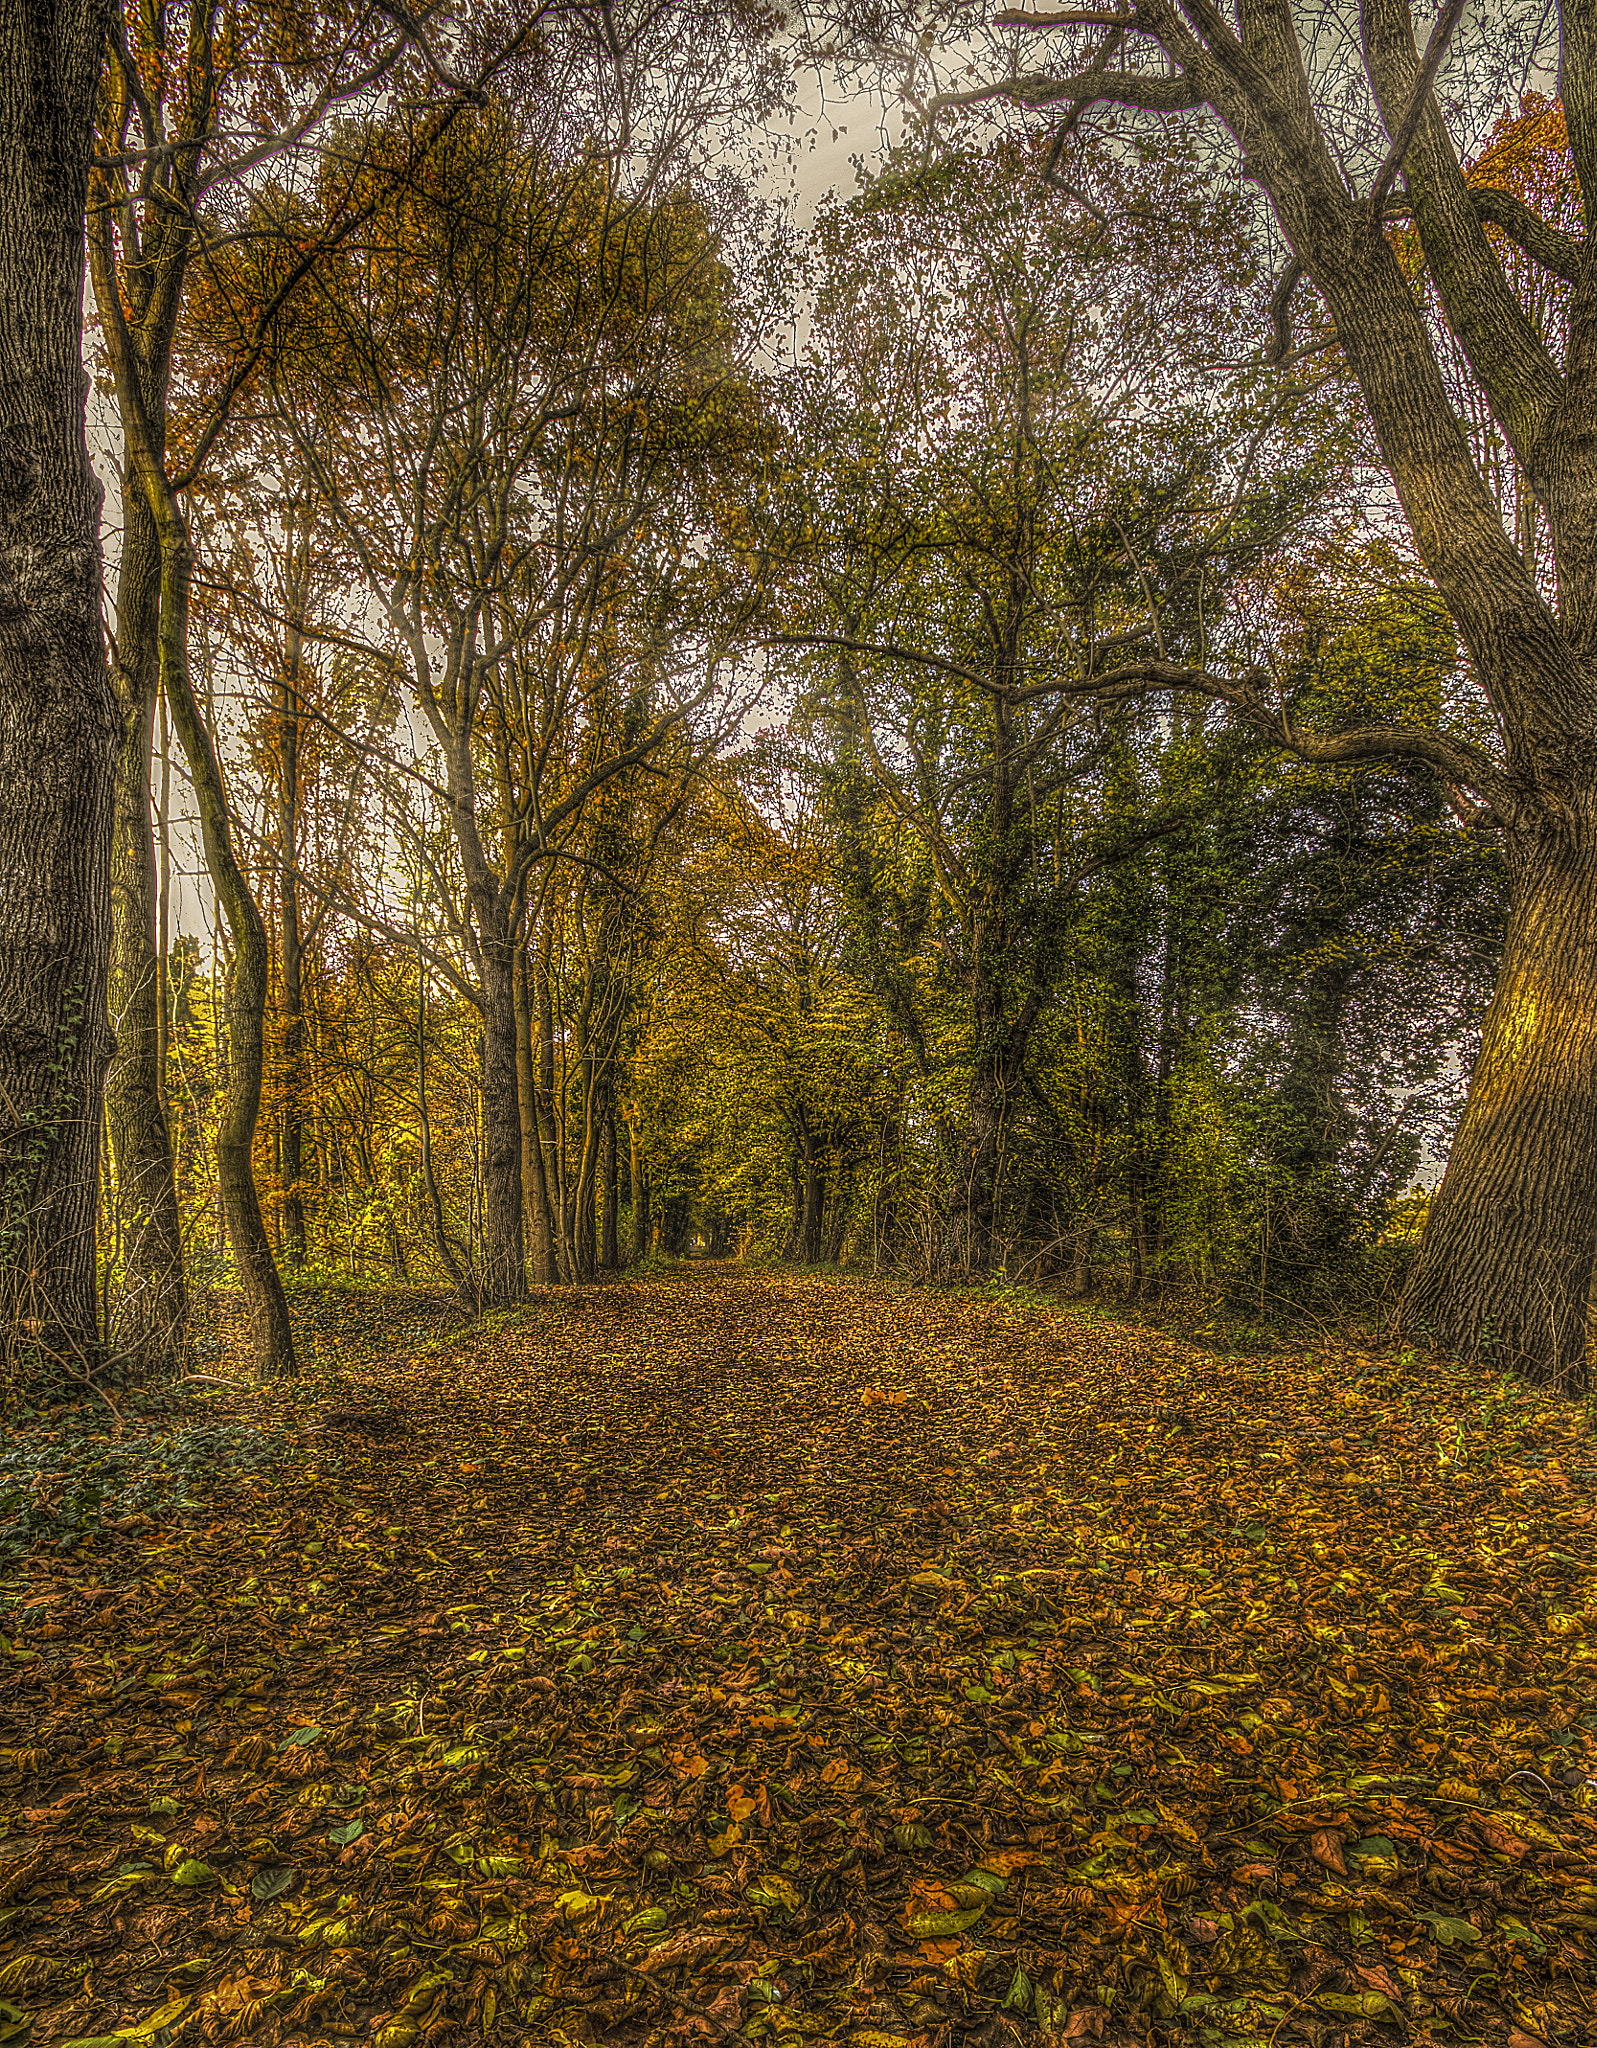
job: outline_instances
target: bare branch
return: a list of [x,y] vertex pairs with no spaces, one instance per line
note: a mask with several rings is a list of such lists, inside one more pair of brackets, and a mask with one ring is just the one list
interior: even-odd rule
[[1471,187],[1470,200],[1477,217],[1497,227],[1510,241],[1550,273],[1572,284],[1579,284],[1584,253],[1584,242],[1545,221],[1517,196],[1501,187]]
[[1279,365],[1286,359],[1291,349],[1290,300],[1297,285],[1306,274],[1303,264],[1295,258],[1286,267],[1273,292],[1270,307],[1273,338],[1265,353],[1265,362]]
[[907,661],[955,676],[979,688],[993,690],[992,682],[977,672],[945,659],[891,643],[868,642],[843,635],[816,633],[812,634],[780,634],[767,636],[759,643],[764,646],[832,646],[867,655]]
[[1398,725],[1367,725],[1331,734],[1300,731],[1284,708],[1272,705],[1264,693],[1268,677],[1257,669],[1237,677],[1166,661],[1148,659],[1126,664],[1073,683],[1041,685],[1014,693],[1017,699],[1066,694],[1120,702],[1152,692],[1186,691],[1226,704],[1275,745],[1305,761],[1328,766],[1351,766],[1374,761],[1408,762],[1429,768],[1454,789],[1474,791],[1498,808],[1511,809],[1511,795],[1504,773],[1485,751],[1462,739],[1425,729]]

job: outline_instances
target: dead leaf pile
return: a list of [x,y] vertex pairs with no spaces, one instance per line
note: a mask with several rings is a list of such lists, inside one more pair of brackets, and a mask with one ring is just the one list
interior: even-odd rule
[[348,1376],[335,1400],[233,1395],[232,1423],[291,1435],[299,1463],[216,1473],[196,1512],[131,1517],[70,1553],[38,1546],[12,1568],[0,1660],[0,2044],[301,2043],[851,2042],[857,2048],[985,2042],[1575,2042],[1596,2036],[1597,1470],[1570,1410],[1419,1358],[1217,1359],[1162,1338],[972,1301],[721,1268],[539,1301],[466,1330],[407,1296],[320,1303],[320,1353]]

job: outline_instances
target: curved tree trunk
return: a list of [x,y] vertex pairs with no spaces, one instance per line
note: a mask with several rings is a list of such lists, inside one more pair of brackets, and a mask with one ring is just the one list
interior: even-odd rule
[[188,588],[192,556],[185,522],[163,473],[151,479],[160,493],[157,520],[162,556],[161,631],[162,683],[194,787],[208,871],[233,940],[234,958],[226,982],[227,1078],[217,1140],[219,1195],[252,1327],[257,1368],[268,1377],[297,1377],[298,1370],[284,1292],[262,1216],[253,1173],[252,1152],[260,1105],[270,952],[264,921],[233,851],[225,794],[213,746],[194,700],[187,662]]
[[123,491],[123,535],[117,595],[117,690],[127,724],[117,762],[112,862],[112,947],[107,999],[118,1045],[105,1090],[107,1127],[115,1169],[115,1196],[125,1253],[108,1336],[116,1349],[149,1359],[182,1351],[186,1335],[187,1305],[173,1155],[161,1084],[165,994],[163,961],[156,943],[156,883],[150,779],[154,715],[158,686],[159,543],[141,493],[130,479]]
[[1550,832],[1509,845],[1513,896],[1505,952],[1460,1126],[1402,1297],[1398,1318],[1404,1333],[1576,1395],[1588,1385],[1587,1318],[1597,1247],[1597,924],[1597,848],[1578,848]]
[[87,382],[81,355],[85,212],[92,108],[110,7],[101,0],[0,7],[0,716],[0,1319],[56,1349],[90,1355],[99,1341],[95,1245],[103,1077],[114,1046],[104,1010],[110,945],[109,878],[114,766],[121,726],[105,660],[101,623],[100,492],[88,460],[84,411]]

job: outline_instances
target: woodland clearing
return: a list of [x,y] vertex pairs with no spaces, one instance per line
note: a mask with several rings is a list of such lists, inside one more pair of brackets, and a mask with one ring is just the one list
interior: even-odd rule
[[1424,1357],[1331,1348],[1239,1359],[1074,1310],[704,1264],[558,1296],[472,1323],[438,1293],[300,1293],[297,1342],[321,1374],[297,1386],[247,1384],[225,1302],[182,1409],[98,1404],[12,1420],[2,1469],[11,1522],[0,1664],[0,2042],[297,2043],[851,2042],[858,2048],[1022,2041],[1577,2043],[1597,2036],[1597,1448],[1575,1406]]

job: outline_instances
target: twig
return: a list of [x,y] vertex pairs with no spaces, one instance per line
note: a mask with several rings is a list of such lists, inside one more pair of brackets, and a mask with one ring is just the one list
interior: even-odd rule
[[583,1937],[572,1935],[569,1939],[592,1954],[616,1965],[624,1971],[637,1978],[686,2011],[705,2020],[718,2029],[723,2038],[740,2043],[742,2048],[756,2048],[756,2044],[740,2029],[724,2021],[715,2013],[655,1978],[651,1974],[605,1948],[589,1942]]

